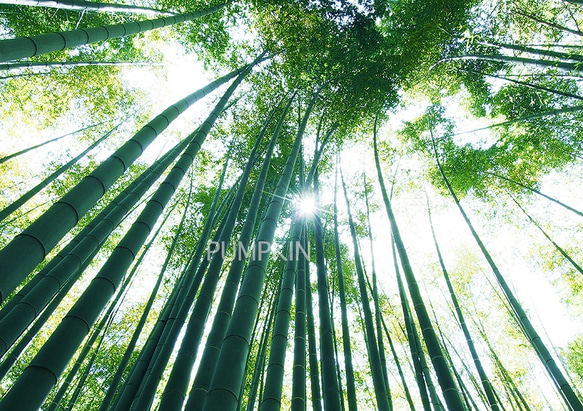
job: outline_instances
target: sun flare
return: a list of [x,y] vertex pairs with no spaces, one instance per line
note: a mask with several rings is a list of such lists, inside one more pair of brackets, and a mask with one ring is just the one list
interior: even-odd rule
[[300,214],[305,216],[314,214],[317,210],[317,206],[315,198],[310,195],[306,195],[308,196],[303,196],[298,200],[297,204],[297,208]]

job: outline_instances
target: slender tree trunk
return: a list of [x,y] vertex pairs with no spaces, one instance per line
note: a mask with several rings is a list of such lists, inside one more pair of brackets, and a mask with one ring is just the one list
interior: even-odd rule
[[0,222],[6,219],[11,214],[23,205],[34,196],[68,170],[82,158],[95,148],[112,134],[121,124],[120,123],[94,142],[75,157],[60,167],[50,175],[11,204],[0,211]]
[[115,38],[123,37],[171,25],[193,20],[214,13],[231,3],[227,2],[219,5],[198,11],[150,20],[90,28],[81,29],[65,32],[54,33],[4,40],[0,40],[0,62],[26,58],[60,50],[71,48]]
[[281,408],[281,399],[286,355],[294,286],[296,279],[297,266],[298,260],[293,255],[294,250],[299,243],[303,226],[303,222],[297,217],[291,224],[288,248],[289,247],[288,253],[291,257],[287,261],[278,293],[279,297],[274,321],[265,386],[260,407],[261,411],[278,410]]
[[[311,389],[311,398],[313,411],[322,411],[322,394],[320,380],[318,353],[316,339],[315,322],[313,310],[312,293],[310,278],[309,262],[307,263],[305,272],[306,280],[306,302],[307,308],[306,312],[307,316],[308,353],[308,354]],[[304,242],[308,244],[307,237]]]
[[451,372],[446,362],[430,319],[409,261],[407,253],[398,228],[388,195],[385,188],[378,153],[376,129],[376,122],[373,136],[375,160],[379,183],[386,209],[390,222],[392,231],[407,282],[409,290],[422,331],[424,337],[424,341],[427,348],[437,375],[439,384],[448,407],[455,410],[464,410],[465,406],[463,403]]
[[431,407],[427,390],[428,387],[423,374],[423,369],[421,363],[421,358],[424,354],[423,351],[419,352],[418,350],[417,339],[416,335],[417,331],[413,319],[412,320],[406,294],[402,283],[400,271],[397,260],[397,255],[395,245],[393,240],[392,245],[393,259],[395,271],[401,303],[405,325],[405,332],[411,354],[413,365],[413,370],[420,395],[424,411],[431,411]]
[[443,180],[469,228],[473,236],[493,271],[496,278],[508,302],[512,308],[513,314],[520,325],[525,335],[535,350],[546,369],[549,375],[556,385],[567,406],[574,410],[579,410],[583,409],[583,405],[564,376],[554,359],[533,326],[521,305],[516,298],[475,230],[459,201],[443,170],[437,153],[437,149],[434,140],[433,145],[437,164],[443,179]]
[[382,367],[371,308],[370,307],[368,294],[366,290],[366,282],[362,267],[362,263],[358,249],[357,236],[355,227],[350,209],[350,202],[341,170],[341,180],[345,198],[349,222],[349,226],[353,243],[355,264],[357,273],[361,304],[363,309],[365,328],[367,340],[367,347],[368,359],[371,369],[375,394],[377,402],[377,408],[380,410],[391,410],[392,408],[389,398],[389,394],[386,389],[384,373]]
[[80,11],[85,11],[117,13],[124,13],[145,14],[165,16],[171,16],[175,14],[171,12],[158,10],[153,8],[132,6],[132,5],[108,3],[80,0],[0,0],[0,4],[5,4],[19,6],[33,6],[49,8],[55,8],[63,10]]
[[460,70],[470,73],[478,74],[502,80],[534,89],[559,95],[564,97],[571,98],[579,100],[583,100],[583,96],[580,96],[575,94],[564,92],[546,87],[540,85],[514,79],[504,76],[500,75],[496,75],[472,70],[467,70],[460,67]]
[[496,399],[492,385],[482,365],[468,328],[462,311],[448,274],[437,240],[431,217],[431,212],[429,206],[429,201],[427,197],[428,214],[431,230],[438,258],[455,311],[457,319],[463,332],[468,348],[471,354],[474,365],[478,373],[490,407],[494,411],[499,411],[500,409]]
[[556,250],[581,274],[583,274],[583,268],[576,262],[573,259],[563,248],[558,245],[540,225],[540,224],[535,221],[526,211],[514,197],[510,195],[510,196],[515,203],[527,217],[531,223],[535,225],[547,239],[548,241],[552,243]]
[[336,261],[338,280],[338,285],[341,313],[342,335],[345,368],[347,384],[347,389],[348,407],[349,411],[357,411],[357,401],[352,353],[348,320],[347,305],[344,281],[344,277],[338,229],[337,200],[337,171],[336,176],[334,195],[334,236]]
[[[328,294],[328,285],[324,252],[322,225],[319,213],[314,213],[314,220],[315,243],[318,287],[318,302],[320,325],[320,355],[322,374],[322,382],[324,405],[324,409],[341,410],[340,394],[336,372],[334,352],[334,343],[333,339],[334,331],[333,325],[331,322],[331,309]],[[316,171],[314,183],[315,195],[319,195]]]
[[375,309],[375,325],[377,330],[379,355],[382,367],[389,403],[392,409],[392,403],[391,394],[388,376],[387,362],[385,352],[385,348],[382,335],[382,326],[381,322],[382,316],[379,299],[378,286],[375,261],[374,244],[371,224],[370,219],[370,211],[368,195],[368,191],[366,185],[366,177],[363,173],[363,185],[365,192],[366,213],[371,256],[372,282],[372,292]]
[[[52,61],[50,62],[17,62],[0,64],[0,71],[5,70],[32,68],[53,68],[58,67],[63,68],[84,67],[116,66],[159,66],[164,65],[163,63],[151,62],[132,62],[110,61]],[[6,77],[0,77],[1,79],[11,78],[11,75]],[[43,73],[29,73],[32,74],[45,74]],[[2,4],[2,0],[0,0],[0,4]],[[36,0],[31,0],[36,3]],[[0,158],[0,163],[3,161]],[[15,77],[18,75],[12,76]]]
[[464,55],[466,56],[452,57],[442,60],[436,64],[447,61],[464,60],[478,60],[491,61],[515,63],[538,67],[546,69],[558,69],[569,73],[575,71],[579,70],[580,63],[573,63],[561,61],[553,61],[549,60],[520,57],[501,55]]
[[[583,36],[582,32],[578,30],[574,30],[562,25],[552,22],[550,22],[539,17],[525,12],[520,10],[515,9],[514,12],[520,15],[542,24],[553,28],[573,34],[577,36]],[[568,1],[570,0],[565,0]]]
[[137,252],[146,239],[165,206],[174,193],[186,171],[192,163],[214,122],[223,109],[232,93],[251,69],[252,65],[247,67],[225,93],[207,120],[192,139],[184,153],[142,212],[100,271],[32,361],[30,366],[26,368],[0,404],[0,409],[12,410],[34,408],[40,406],[84,338],[100,312],[116,289]]
[[274,194],[268,207],[264,218],[260,225],[254,247],[257,251],[252,257],[242,281],[237,300],[219,356],[208,394],[204,406],[205,410],[213,411],[218,409],[225,410],[236,410],[239,400],[239,396],[244,377],[245,361],[249,352],[249,339],[258,307],[258,302],[265,279],[265,271],[270,253],[266,247],[272,245],[278,221],[293,173],[294,166],[297,159],[304,131],[312,108],[319,93],[314,93],[298,131],[294,144],[286,162]]
[[381,315],[381,320],[383,327],[384,332],[390,347],[401,381],[405,395],[407,401],[409,405],[411,411],[415,411],[415,407],[402,369],[401,364],[396,351],[391,337],[387,326],[385,322],[383,317]]
[[103,195],[123,173],[143,152],[146,148],[168,125],[191,105],[240,73],[244,68],[231,72],[172,105],[146,125],[133,137],[72,189],[32,224],[0,251],[0,303],[6,298],[46,256],[67,232],[77,224],[79,220]]
[[545,111],[515,119],[507,121],[494,124],[488,126],[475,129],[454,134],[456,136],[475,132],[490,129],[497,127],[505,126],[520,122],[527,120],[531,120],[543,117],[568,113],[575,112],[583,110],[583,104],[578,106],[568,107],[561,109]]
[[543,197],[571,211],[582,217],[583,217],[583,212],[577,210],[556,199],[545,194],[537,190],[526,185],[498,174],[486,172],[486,174],[490,175],[502,180],[506,181],[523,188],[527,190]]
[[512,44],[495,42],[484,42],[485,45],[500,47],[505,49],[519,51],[531,54],[535,54],[540,56],[547,57],[557,58],[561,60],[566,60],[583,61],[583,56],[571,53],[559,52],[551,50],[547,50],[529,46]]
[[267,312],[266,319],[261,323],[259,315],[255,325],[254,333],[257,332],[259,324],[263,325],[258,341],[257,352],[253,366],[253,372],[251,376],[250,389],[249,387],[248,401],[246,410],[255,410],[255,401],[260,402],[264,379],[264,369],[269,338],[272,328],[278,297],[278,293],[273,290],[268,285],[262,295],[261,306]]
[[24,154],[35,149],[42,147],[46,145],[60,140],[64,138],[78,133],[98,126],[105,122],[99,122],[101,123],[94,124],[74,131],[54,138],[48,140],[36,145],[32,146],[11,154],[5,156],[0,159],[0,164],[1,164],[11,159]]

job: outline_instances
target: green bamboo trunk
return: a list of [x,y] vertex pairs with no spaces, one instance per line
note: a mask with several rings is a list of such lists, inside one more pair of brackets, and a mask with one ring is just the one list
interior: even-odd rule
[[454,201],[493,272],[508,302],[512,308],[513,314],[525,335],[539,357],[549,375],[557,387],[566,405],[574,410],[583,410],[583,405],[579,399],[571,386],[556,363],[550,352],[535,329],[522,306],[516,298],[475,230],[457,197],[443,170],[437,153],[437,149],[433,141],[436,160],[439,169],[443,179]]
[[468,328],[462,311],[448,274],[439,246],[432,221],[428,201],[428,212],[430,225],[436,251],[443,275],[446,282],[450,297],[454,306],[455,312],[466,341],[466,343],[471,354],[474,365],[477,371],[483,388],[487,398],[489,407],[494,411],[499,411],[500,409],[491,383],[483,367]]
[[270,249],[274,236],[278,221],[293,173],[294,168],[298,155],[303,135],[311,109],[316,102],[317,92],[309,104],[280,178],[265,215],[260,225],[254,247],[256,251],[249,262],[238,296],[225,338],[223,342],[207,398],[203,410],[213,411],[218,409],[225,410],[236,410],[239,402],[239,397],[245,373],[245,365],[249,350],[249,341],[265,278],[265,271],[270,253]]
[[362,266],[362,262],[359,251],[356,231],[350,208],[350,202],[344,180],[341,171],[341,180],[345,198],[348,216],[349,226],[353,243],[355,264],[357,275],[361,302],[363,313],[365,329],[368,360],[371,370],[375,394],[377,402],[377,408],[380,410],[392,410],[389,394],[386,389],[385,378],[381,361],[372,312],[369,301],[366,282]]
[[[214,318],[201,360],[186,406],[186,410],[194,410],[202,408],[208,391],[219,354],[222,341],[226,332],[235,301],[236,295],[244,268],[246,259],[236,253],[229,269],[216,314]],[[279,120],[269,143],[248,209],[247,215],[239,238],[238,249],[248,252],[259,211],[259,206],[261,202],[274,148],[280,132],[282,125],[293,100],[293,96],[288,102]],[[265,131],[275,111],[269,117],[263,129]]]
[[82,216],[92,207],[124,172],[143,152],[150,143],[180,114],[197,101],[240,73],[245,68],[234,71],[220,78],[169,107],[147,124],[134,136],[50,208],[40,217],[0,251],[0,303],[6,298],[47,255],[70,229],[74,227]]
[[348,405],[349,411],[355,411],[358,409],[357,404],[356,389],[352,356],[352,351],[350,337],[350,331],[348,321],[348,309],[345,290],[340,244],[338,229],[337,202],[337,172],[334,193],[334,233],[335,251],[337,271],[338,281],[338,289],[340,301],[342,332],[342,337],[345,367]]
[[153,8],[135,6],[123,4],[117,4],[79,0],[0,0],[0,4],[6,4],[18,6],[33,6],[49,8],[55,8],[63,10],[80,11],[86,11],[110,13],[125,13],[144,14],[170,16],[176,14],[171,12],[158,10]]
[[290,256],[286,264],[279,291],[279,297],[274,321],[267,372],[260,410],[262,411],[279,410],[281,407],[281,401],[285,363],[293,296],[294,285],[296,281],[296,276],[298,259],[294,258],[294,251],[299,243],[303,226],[303,222],[297,218],[292,224],[290,230],[288,255]]
[[5,220],[8,216],[23,205],[35,195],[68,170],[82,158],[95,148],[112,134],[121,124],[121,123],[98,139],[76,156],[65,164],[60,167],[44,179],[34,187],[29,190],[18,199],[0,211],[0,222]]
[[0,40],[0,62],[21,59],[40,55],[54,51],[63,50],[110,39],[123,37],[196,19],[213,13],[227,6],[230,3],[223,3],[216,6],[198,11],[150,20],[90,28],[81,29],[65,32],[52,33],[12,39]]
[[378,153],[376,127],[373,134],[375,162],[380,186],[387,214],[390,222],[394,240],[397,248],[410,294],[414,304],[414,308],[423,334],[425,346],[427,347],[432,363],[437,375],[439,384],[447,405],[451,409],[460,410],[464,410],[465,406],[459,392],[452,374],[445,359],[425,305],[409,261],[407,253],[399,231],[389,198],[386,191],[382,174]]
[[38,144],[26,148],[10,154],[0,158],[0,164],[17,157],[26,153],[42,147],[46,145],[60,140],[64,138],[98,126],[105,123],[106,121],[91,125],[57,137],[50,139]]
[[[161,399],[160,408],[167,410],[176,409],[181,411],[187,392],[187,388],[194,363],[202,337],[207,318],[210,311],[224,261],[224,250],[230,243],[234,227],[241,207],[248,182],[263,135],[263,132],[257,138],[239,182],[239,186],[225,218],[225,227],[222,231],[217,242],[220,248],[219,252],[214,253],[193,309],[178,353],[171,373]],[[224,178],[223,174],[220,184]]]
[[[109,236],[136,203],[167,168],[175,157],[174,153],[179,154],[178,150],[173,149],[156,164],[145,171],[138,184],[131,185],[113,200],[112,207],[108,207],[85,228],[70,244],[64,252],[60,253],[61,257],[53,259],[54,263],[49,265],[35,276],[2,310],[2,318],[0,322],[0,353],[4,354],[26,328],[43,310],[46,305],[58,294],[60,289],[67,284],[75,282],[83,273],[82,266],[91,263],[91,259]],[[181,148],[182,144],[175,148]]]
[[131,228],[121,241],[97,275],[54,332],[0,403],[0,409],[12,410],[17,409],[27,409],[40,406],[82,341],[119,284],[138,251],[143,244],[164,208],[174,193],[199,150],[214,122],[223,109],[231,95],[252,66],[248,67],[227,90],[207,120],[192,139],[184,153],[155,193]]
[[[307,328],[306,313],[306,267],[308,263],[306,257],[303,253],[299,256],[295,288],[296,292],[295,309],[294,348],[294,355],[292,381],[292,388],[291,411],[306,411],[306,405],[306,326]],[[304,240],[307,233],[305,228],[301,241],[302,247],[306,250],[307,245]]]

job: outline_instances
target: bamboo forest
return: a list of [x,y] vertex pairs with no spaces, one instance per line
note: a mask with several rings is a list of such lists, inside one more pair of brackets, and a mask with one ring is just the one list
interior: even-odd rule
[[583,0],[209,0],[0,0],[0,411],[52,410],[339,410],[492,410],[496,411],[583,410],[583,148]]

